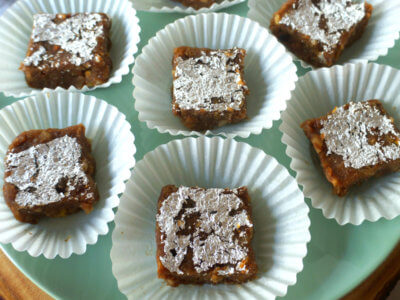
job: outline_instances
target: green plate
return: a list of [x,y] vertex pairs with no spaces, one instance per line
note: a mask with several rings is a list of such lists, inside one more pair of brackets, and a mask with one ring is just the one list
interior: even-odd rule
[[[308,245],[308,254],[304,261],[304,269],[298,276],[297,285],[289,287],[286,299],[334,299],[344,295],[366,278],[387,256],[400,239],[400,217],[390,221],[382,220],[373,223],[365,222],[359,226],[348,225],[340,226],[333,220],[328,220],[323,217],[321,211],[312,208],[309,199],[305,200],[310,207],[311,229],[312,240]],[[111,246],[111,232],[115,226],[112,222],[109,234],[100,237],[96,244],[88,246],[87,251],[84,255],[73,255],[67,260],[57,258],[50,261],[42,257],[34,258],[23,252],[16,252],[11,245],[3,245],[3,249],[12,261],[35,283],[53,297],[65,299],[125,299],[124,295],[119,291],[111,270],[110,250]],[[138,115],[134,108],[132,93],[131,75],[126,75],[121,83],[106,89],[99,89],[89,93],[114,105],[127,116],[127,120],[132,124],[132,130],[135,135],[135,143],[138,150],[135,156],[138,161],[150,150],[173,139],[169,134],[160,134],[155,130],[148,129],[145,124],[138,121]],[[282,136],[278,129],[280,123],[278,120],[272,128],[247,139],[237,139],[262,149],[279,160],[284,166],[289,167],[289,159],[285,154],[285,147],[280,141]],[[167,24],[183,16],[178,14],[157,14],[138,12],[142,29],[140,50],[153,35]],[[379,59],[378,62],[400,68],[400,42],[397,42],[395,48],[391,49],[387,57]],[[248,13],[246,4],[241,4],[223,11],[244,16]],[[16,100],[0,95],[0,108]],[[306,73],[301,70],[298,75]]]

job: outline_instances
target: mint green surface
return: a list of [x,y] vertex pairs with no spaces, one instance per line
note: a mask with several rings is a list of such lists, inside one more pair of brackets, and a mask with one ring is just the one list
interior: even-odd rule
[[[366,222],[359,226],[340,226],[333,220],[328,220],[323,217],[321,211],[311,207],[309,199],[305,200],[310,207],[311,229],[312,240],[308,245],[308,254],[304,261],[304,269],[298,276],[297,284],[289,288],[285,299],[335,299],[345,294],[367,277],[387,256],[399,240],[400,234],[400,217],[390,221],[381,220],[374,223]],[[42,257],[34,258],[27,254],[15,251],[11,245],[3,245],[3,249],[18,267],[38,285],[55,298],[70,299],[122,299],[126,298],[118,289],[116,279],[112,276],[110,255],[111,241],[111,233],[115,225],[111,222],[109,234],[100,237],[96,245],[90,245],[84,255],[72,255],[68,260],[60,259],[48,260]],[[132,124],[132,130],[135,136],[135,143],[138,150],[135,156],[137,161],[141,160],[144,154],[158,146],[175,138],[165,134],[160,134],[155,130],[149,130],[144,123],[139,122],[132,97],[132,75],[126,75],[121,83],[106,89],[99,89],[89,93],[114,105],[127,116],[128,121]],[[262,149],[279,160],[284,166],[289,167],[289,159],[285,154],[285,147],[280,141],[282,136],[278,129],[280,122],[275,122],[272,129],[264,130],[262,134],[245,139],[237,139]],[[155,14],[138,12],[142,29],[140,50],[155,33],[169,23],[185,15],[173,14]],[[390,50],[389,55],[377,61],[400,68],[400,41],[395,48]],[[248,13],[246,3],[225,10],[225,12],[244,16]],[[13,98],[6,98],[0,94],[0,108],[15,101]],[[299,76],[306,73],[301,69]]]

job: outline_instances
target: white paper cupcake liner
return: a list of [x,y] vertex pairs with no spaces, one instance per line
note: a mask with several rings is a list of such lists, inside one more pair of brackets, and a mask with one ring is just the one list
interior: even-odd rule
[[[33,19],[33,15],[40,12],[53,13],[101,12],[106,13],[112,20],[112,25],[110,33],[112,43],[111,56],[113,67],[109,80],[105,83],[91,88],[84,86],[81,90],[71,86],[67,91],[78,91],[82,92],[100,88],[108,87],[112,84],[122,82],[122,76],[129,73],[129,66],[134,60],[133,56],[137,51],[137,45],[140,39],[139,34],[140,30],[138,18],[136,16],[136,12],[129,0],[116,0],[112,1],[104,0],[89,0],[85,1],[73,0],[63,0],[59,1],[43,0],[19,0],[7,10],[0,18],[0,91],[7,96],[19,97],[37,94],[42,91],[54,91],[51,89],[46,88],[42,90],[30,88],[26,83],[24,74],[19,68],[21,63],[25,57],[32,29]],[[58,86],[55,91],[64,91],[66,90]]]
[[[356,41],[351,47],[344,50],[337,64],[354,63],[365,61],[375,61],[381,56],[386,56],[390,48],[394,47],[395,41],[399,38],[400,24],[400,0],[367,0],[367,2],[373,5],[374,9],[365,32],[360,40]],[[269,28],[270,22],[273,15],[287,0],[249,0],[248,3],[249,8],[248,17],[249,18],[258,22],[264,27]],[[301,62],[302,66],[306,68],[311,66],[293,55],[293,57]]]
[[139,114],[139,120],[146,123],[149,128],[155,128],[162,133],[168,132],[172,135],[201,135],[201,132],[191,131],[185,127],[177,116],[173,115],[171,102],[172,68],[171,62],[174,48],[181,46],[203,47],[215,49],[225,49],[237,46],[246,50],[244,77],[251,93],[247,98],[247,109],[249,119],[243,122],[229,125],[205,132],[205,134],[219,134],[231,137],[237,136],[247,137],[251,134],[259,134],[264,129],[272,127],[273,121],[280,119],[280,113],[285,107],[297,80],[296,69],[290,56],[282,45],[266,30],[253,21],[238,16],[219,13],[210,13],[182,18],[167,26],[156,34],[142,50],[133,68],[133,79],[134,89],[135,107]]
[[243,2],[246,0],[219,0],[208,8],[201,8],[197,10],[191,7],[187,7],[178,2],[170,0],[131,0],[136,10],[140,10],[152,12],[171,13],[178,13],[193,14],[209,12],[213,11],[217,11]]
[[296,173],[297,182],[303,186],[304,195],[310,198],[313,206],[322,210],[324,216],[330,219],[334,218],[341,226],[348,223],[359,225],[365,220],[376,221],[380,218],[393,219],[400,214],[400,173],[394,173],[378,178],[371,179],[359,186],[354,187],[345,197],[339,197],[333,194],[331,185],[326,179],[319,165],[319,160],[316,155],[314,159],[314,150],[300,127],[301,123],[308,119],[325,115],[336,106],[341,106],[351,101],[357,102],[373,99],[377,99],[381,101],[388,112],[395,120],[397,126],[400,126],[400,113],[398,109],[400,102],[400,95],[398,91],[400,84],[400,71],[387,66],[375,64],[364,64],[360,63],[334,67],[329,69],[325,68],[310,72],[300,79],[286,110],[282,115],[282,122],[280,129],[283,133],[282,142],[287,145],[286,153],[292,160],[290,166]]
[[[296,284],[296,274],[304,268],[302,261],[307,252],[306,244],[310,240],[308,210],[298,186],[285,168],[274,159],[263,152],[244,143],[239,143],[231,139],[200,137],[173,141],[161,146],[150,152],[135,166],[115,218],[115,228],[112,235],[112,243],[111,256],[113,273],[117,279],[119,289],[130,299],[273,299],[277,296],[284,296],[289,285]],[[175,288],[167,286],[163,280],[157,278],[155,232],[155,219],[157,211],[157,201],[162,187],[168,184],[222,188],[227,187],[234,188],[244,185],[248,187],[252,207],[255,235],[252,243],[259,269],[258,278],[243,285],[182,285]]]
[[[101,198],[89,215],[81,212],[61,218],[43,218],[35,225],[20,222],[15,219],[11,211],[5,203],[2,192],[0,198],[0,243],[11,243],[17,251],[26,251],[33,256],[38,256],[42,254],[47,258],[52,259],[58,255],[62,258],[68,258],[72,253],[83,254],[86,250],[87,244],[95,244],[99,235],[105,235],[108,231],[107,223],[113,220],[114,216],[113,208],[119,205],[119,199],[118,195],[124,191],[126,181],[135,162],[134,157],[135,150],[134,137],[130,130],[130,125],[126,120],[125,115],[120,112],[113,106],[93,97],[75,93],[48,93],[35,96],[14,103],[0,110],[0,161],[3,162],[9,145],[17,135],[24,131],[35,129],[62,128],[81,123],[86,127],[86,136],[92,141],[92,153],[96,161],[96,170],[95,179]],[[4,166],[2,162],[0,169],[0,181],[3,186]]]

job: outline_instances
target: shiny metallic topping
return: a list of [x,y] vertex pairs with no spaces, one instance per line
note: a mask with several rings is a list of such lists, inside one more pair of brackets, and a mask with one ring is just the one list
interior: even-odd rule
[[[45,14],[38,14],[34,15],[34,21],[32,35],[33,42],[47,42],[52,45],[60,46],[61,50],[70,54],[68,62],[78,66],[94,58],[93,51],[97,45],[97,38],[105,33],[100,22],[102,18],[100,14],[92,13],[80,13],[65,19],[63,15]],[[40,47],[37,51],[32,54],[33,58],[28,57],[24,60],[24,64],[28,66],[32,64],[37,66],[39,62],[44,61],[49,58],[43,51],[44,47]]]
[[46,49],[42,46],[40,46],[32,55],[25,58],[23,64],[29,66],[27,65],[31,65],[38,66],[41,61],[43,60],[43,56],[46,55]]
[[14,185],[18,188],[18,192],[15,201],[21,206],[31,207],[37,205],[44,205],[60,201],[69,195],[72,190],[78,185],[86,185],[88,181],[87,176],[82,168],[81,159],[82,149],[76,138],[65,136],[43,144],[39,144],[17,153],[10,152],[6,157],[6,172],[12,172],[9,176],[5,178],[5,181]]
[[226,276],[227,275],[234,274],[235,270],[233,267],[228,267],[217,271],[218,275]]
[[[229,264],[228,268],[218,271],[220,275],[232,274],[234,270],[248,272],[247,265],[242,262],[246,257],[249,245],[239,241],[236,233],[241,226],[249,227],[253,226],[246,211],[243,207],[243,201],[236,195],[237,189],[227,193],[224,189],[213,188],[209,189],[182,187],[163,201],[159,213],[156,218],[161,232],[165,255],[160,258],[161,262],[169,271],[181,274],[180,266],[190,248],[193,254],[192,260],[195,270],[199,273],[204,272],[218,264]],[[192,226],[187,223],[191,217],[197,218]]]
[[[328,115],[327,119],[321,122],[323,127],[320,132],[324,137],[328,155],[332,153],[342,156],[345,167],[351,167],[357,169],[367,166],[375,165],[380,162],[399,159],[400,157],[400,147],[397,142],[400,138],[399,134],[395,130],[392,120],[382,113],[374,106],[369,105],[368,102],[360,102],[356,103],[350,102],[347,110],[344,106],[338,108],[330,115]],[[389,135],[395,140],[391,143],[385,143],[385,138]]]
[[363,19],[365,15],[365,4],[347,0],[299,0],[293,4],[293,9],[283,16],[279,23],[286,25],[299,32],[308,36],[312,39],[322,43],[325,52],[331,51],[339,42],[344,31],[349,31],[355,25]]
[[186,110],[191,109],[198,110],[203,109],[209,111],[224,111],[229,108],[235,110],[240,110],[243,105],[245,97],[245,91],[247,88],[240,74],[240,65],[233,60],[244,50],[235,48],[231,50],[217,50],[213,51],[208,54],[202,53],[201,57],[184,59],[177,57],[177,65],[175,71],[175,78],[173,84],[173,93],[175,97],[176,104],[182,109]]

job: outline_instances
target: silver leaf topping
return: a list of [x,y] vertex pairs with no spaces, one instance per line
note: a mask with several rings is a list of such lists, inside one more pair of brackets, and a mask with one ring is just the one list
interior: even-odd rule
[[[15,201],[21,206],[26,206],[31,207],[37,205],[44,205],[60,201],[70,193],[79,184],[87,184],[88,180],[87,176],[83,170],[80,161],[82,150],[81,146],[76,139],[68,136],[64,136],[43,144],[39,144],[17,153],[10,152],[6,158],[6,172],[12,172],[9,176],[5,178],[6,182],[13,184],[19,189]],[[62,191],[56,189],[59,183],[63,186]]]
[[[183,273],[179,268],[189,249],[193,251],[193,264],[196,271],[200,273],[208,270],[217,264],[227,264],[235,266],[236,270],[247,272],[246,265],[241,263],[247,256],[248,249],[235,238],[235,231],[243,226],[249,227],[253,226],[246,211],[240,209],[244,202],[236,195],[237,191],[232,189],[232,193],[227,193],[222,189],[213,188],[207,189],[184,187],[180,186],[178,190],[163,201],[159,213],[156,218],[161,232],[165,255],[159,258],[165,267],[172,272]],[[182,230],[186,228],[185,219],[193,215],[197,216],[195,229],[190,230],[191,234],[177,234]],[[219,271],[220,275],[232,274],[234,269],[232,267]]]
[[209,111],[224,111],[230,108],[234,110],[240,110],[243,104],[247,87],[243,81],[239,72],[240,66],[234,60],[240,52],[240,49],[236,48],[232,50],[215,50],[206,55],[204,52],[200,57],[184,59],[177,57],[177,65],[175,71],[176,78],[173,83],[173,92],[175,96],[175,102],[182,109],[188,110],[191,109],[198,110],[203,109]]
[[[400,146],[394,142],[389,145],[382,145],[379,141],[379,137],[390,134],[400,140],[399,134],[395,129],[391,119],[384,115],[375,107],[368,104],[368,102],[360,102],[356,103],[350,102],[347,110],[343,106],[338,108],[321,123],[323,127],[320,131],[324,136],[325,143],[327,147],[327,155],[333,153],[342,156],[345,167],[351,167],[357,169],[364,167],[391,160],[395,160],[400,158]],[[372,144],[369,143],[369,136],[377,136],[378,138],[376,142]]]
[[[93,51],[97,45],[97,38],[104,34],[103,26],[99,23],[102,19],[100,14],[92,13],[79,13],[57,23],[53,21],[59,15],[49,14],[38,14],[34,15],[32,38],[34,42],[47,42],[52,45],[60,46],[62,50],[70,54],[69,62],[78,66],[94,58]],[[40,47],[38,50],[24,60],[24,65],[38,65],[40,61],[43,61],[49,58],[43,51],[44,47]]]
[[295,3],[292,10],[283,16],[279,23],[286,25],[298,31],[303,34],[307,35],[313,40],[321,42],[325,52],[331,51],[339,42],[344,31],[349,31],[355,25],[363,19],[365,15],[365,3],[354,3],[348,0],[298,0],[297,4]]

